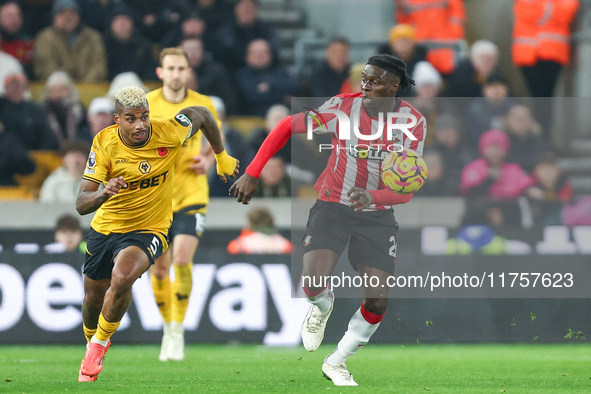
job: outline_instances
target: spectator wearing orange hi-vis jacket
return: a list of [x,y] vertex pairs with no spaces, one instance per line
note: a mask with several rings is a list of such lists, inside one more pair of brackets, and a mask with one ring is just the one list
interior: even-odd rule
[[579,0],[515,0],[514,7],[514,20],[512,53],[513,63],[521,69],[533,97],[552,97],[556,81],[563,66],[569,64],[571,51],[570,44],[571,30],[571,24],[579,7]]
[[428,51],[427,59],[443,76],[448,75],[454,71],[456,64],[456,56],[455,51],[451,46],[464,40],[465,33],[464,29],[465,15],[465,9],[463,0],[395,0],[396,7],[395,12],[397,23],[411,24],[415,29],[417,42],[422,43],[428,43],[450,45],[447,47],[435,48]]
[[289,254],[292,250],[292,243],[287,239],[278,233],[274,225],[274,219],[270,212],[264,208],[255,208],[250,211],[248,215],[248,224],[242,231],[239,237],[231,241],[227,247],[228,254]]

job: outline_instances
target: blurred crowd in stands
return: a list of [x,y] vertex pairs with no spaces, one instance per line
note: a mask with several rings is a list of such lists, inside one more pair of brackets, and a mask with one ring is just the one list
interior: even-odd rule
[[[157,88],[157,56],[161,48],[180,46],[187,52],[192,75],[189,87],[214,98],[230,154],[238,158],[244,170],[276,122],[289,114],[290,97],[328,97],[341,93],[359,92],[363,64],[351,64],[349,40],[334,36],[325,48],[324,58],[302,75],[294,75],[279,59],[280,44],[276,28],[258,18],[258,0],[50,0],[28,1],[0,1],[0,186],[33,185],[45,180],[32,195],[45,202],[73,202],[93,135],[113,122],[113,97],[118,88],[132,84]],[[400,94],[426,116],[429,127],[424,153],[429,171],[428,182],[416,196],[462,196],[468,199],[470,216],[495,226],[522,220],[525,200],[534,223],[564,223],[563,207],[573,202],[573,191],[550,142],[552,111],[549,100],[512,98],[512,87],[499,69],[499,56],[512,56],[513,64],[522,71],[532,98],[552,97],[560,70],[570,62],[570,35],[580,0],[515,0],[512,54],[501,54],[492,37],[471,43],[468,55],[461,59],[458,48],[465,42],[465,10],[463,0],[395,0],[394,25],[375,52],[392,54],[404,60],[416,85]],[[295,138],[264,168],[257,197],[291,197],[295,185],[314,183],[317,170],[291,165],[291,144],[303,144]],[[82,100],[79,86],[91,84],[110,84],[109,93]],[[228,187],[211,174],[211,196],[227,196]],[[238,116],[260,117],[253,130],[236,129]],[[35,98],[29,88],[31,82],[44,85],[44,90]],[[323,168],[322,159],[308,145],[309,156]],[[59,153],[59,159],[45,157],[40,151]],[[41,164],[55,171],[40,170]]]

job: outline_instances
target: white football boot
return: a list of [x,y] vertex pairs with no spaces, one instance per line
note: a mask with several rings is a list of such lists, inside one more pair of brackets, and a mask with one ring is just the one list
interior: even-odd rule
[[171,333],[170,332],[170,324],[172,323],[164,323],[163,326],[163,335],[161,344],[161,348],[159,356],[159,360],[164,362],[169,360],[168,359],[168,348],[169,346]]
[[305,350],[312,352],[318,349],[323,340],[326,326],[328,319],[330,316],[333,309],[334,301],[334,295],[332,291],[328,289],[327,299],[330,303],[330,309],[326,314],[322,314],[320,310],[317,306],[312,304],[304,321],[302,328],[302,340]]
[[185,356],[184,351],[184,347],[185,343],[184,338],[184,329],[182,323],[178,323],[173,321],[171,324],[170,333],[171,331],[170,341],[168,346],[168,350],[167,355],[169,360],[180,361],[184,360]]
[[322,368],[323,375],[329,380],[333,382],[335,386],[359,386],[354,380],[352,374],[350,374],[346,366],[345,362],[342,362],[336,366],[329,365],[327,362],[328,356],[327,356],[324,361]]

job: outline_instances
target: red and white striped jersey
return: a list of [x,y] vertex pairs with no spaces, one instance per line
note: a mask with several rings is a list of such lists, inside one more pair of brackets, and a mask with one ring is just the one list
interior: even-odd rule
[[[314,133],[332,133],[332,152],[328,162],[327,167],[317,180],[315,187],[319,194],[319,199],[323,201],[334,202],[349,206],[347,192],[353,187],[359,187],[368,191],[386,189],[380,177],[381,162],[392,149],[392,145],[399,145],[414,150],[422,156],[424,142],[427,130],[425,117],[406,101],[400,100],[393,112],[414,115],[417,120],[416,125],[409,130],[417,140],[412,140],[398,128],[394,130],[391,141],[387,139],[387,115],[383,116],[382,133],[378,134],[378,129],[380,125],[379,119],[372,117],[366,113],[362,101],[362,93],[355,94],[344,94],[333,97],[317,109],[325,123],[320,125],[313,121]],[[337,109],[348,115],[351,125],[350,139],[339,139],[337,115],[321,113],[327,109]],[[353,132],[356,128],[361,135],[382,135],[374,140],[360,138]],[[408,117],[393,117],[394,123],[401,124],[411,123]],[[378,209],[389,209],[391,206],[373,204],[364,210],[371,211]]]

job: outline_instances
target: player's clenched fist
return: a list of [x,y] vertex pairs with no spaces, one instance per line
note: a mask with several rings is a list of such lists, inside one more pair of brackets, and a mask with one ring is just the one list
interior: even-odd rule
[[109,198],[117,194],[118,194],[120,189],[123,188],[127,187],[127,185],[124,181],[124,176],[119,176],[121,177],[110,179],[106,185],[103,191],[103,194],[108,196]]
[[361,188],[357,187],[353,187],[348,191],[347,195],[352,208],[357,212],[362,210],[370,206],[373,202],[373,196],[367,191]]
[[216,164],[217,173],[221,180],[225,183],[227,182],[226,175],[227,175],[234,179],[239,172],[239,161],[233,157],[229,156],[225,150],[220,153],[215,155],[216,160]]
[[244,174],[232,185],[229,191],[229,194],[237,197],[237,201],[245,204],[249,204],[250,200],[255,192],[257,188],[258,183],[258,179],[248,174]]

